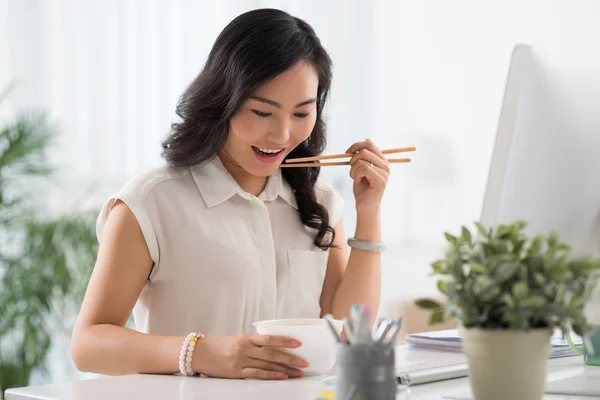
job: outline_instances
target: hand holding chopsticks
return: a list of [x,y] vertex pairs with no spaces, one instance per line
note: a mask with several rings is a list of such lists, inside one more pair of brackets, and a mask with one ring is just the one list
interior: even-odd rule
[[[347,165],[351,166],[349,174],[354,182],[353,191],[357,213],[371,216],[378,212],[383,194],[386,187],[390,172],[390,163],[410,163],[410,158],[387,159],[384,155],[416,151],[415,147],[407,147],[384,150],[380,150],[369,138],[364,141],[355,143],[342,154],[308,157],[284,160],[286,161],[279,166],[288,168],[299,167],[315,167],[341,165]],[[327,162],[320,162],[324,160],[331,160],[339,158],[351,158],[347,161]]]
[[[357,153],[341,153],[343,154],[338,154],[290,159],[285,160],[281,167],[293,168],[294,167],[311,167],[316,166],[320,167],[325,166],[336,166],[351,165],[351,161],[323,162],[320,161],[327,160],[340,159],[352,157]],[[389,149],[381,151],[382,154],[393,154],[416,151],[416,147],[408,147]],[[409,158],[397,158],[393,159],[387,159],[388,163],[407,163],[412,160]]]

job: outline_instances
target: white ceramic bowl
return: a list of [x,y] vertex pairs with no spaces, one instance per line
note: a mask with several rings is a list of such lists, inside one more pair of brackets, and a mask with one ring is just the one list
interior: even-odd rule
[[[290,337],[303,343],[301,347],[294,349],[285,348],[281,350],[301,357],[309,363],[308,368],[301,368],[305,375],[318,375],[327,372],[335,365],[336,355],[336,340],[325,319],[311,318],[306,318],[302,319],[284,319],[262,321],[254,323],[257,333],[261,335],[276,335]],[[334,326],[339,336],[343,327],[343,322],[338,320],[332,320]]]

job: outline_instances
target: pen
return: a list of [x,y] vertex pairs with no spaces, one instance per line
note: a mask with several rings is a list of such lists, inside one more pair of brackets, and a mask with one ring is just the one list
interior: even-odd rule
[[341,339],[337,332],[336,328],[334,326],[332,321],[333,317],[331,314],[327,314],[326,316],[325,314],[325,319],[329,328],[335,337],[337,342],[340,343],[343,341]]
[[354,340],[353,334],[354,336],[354,327],[353,329],[352,323],[349,318],[344,318],[343,321],[344,326],[344,330],[348,344],[352,344]]
[[386,339],[384,339],[386,344],[389,345],[394,345],[394,343],[400,330],[401,326],[402,318],[397,319],[399,320],[394,321],[393,327],[388,331],[386,336],[388,337],[386,341]]
[[381,344],[384,340],[386,335],[388,332],[392,327],[393,321],[389,318],[387,318],[382,321],[374,335],[373,341],[374,340]]

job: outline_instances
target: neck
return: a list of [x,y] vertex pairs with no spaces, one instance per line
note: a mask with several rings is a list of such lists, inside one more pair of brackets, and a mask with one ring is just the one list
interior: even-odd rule
[[268,178],[266,177],[257,177],[250,174],[234,162],[225,154],[222,152],[218,155],[223,165],[241,188],[246,192],[258,197],[263,191],[266,185]]

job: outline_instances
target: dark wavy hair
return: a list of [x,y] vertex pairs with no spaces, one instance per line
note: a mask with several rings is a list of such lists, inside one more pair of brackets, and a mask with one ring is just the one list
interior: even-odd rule
[[[171,132],[163,144],[163,158],[172,166],[189,166],[212,159],[221,151],[227,139],[230,119],[255,89],[301,61],[309,62],[317,69],[319,76],[317,99],[317,120],[309,138],[289,153],[289,158],[319,155],[324,150],[326,143],[326,131],[322,113],[331,86],[332,62],[313,29],[308,23],[283,11],[274,9],[257,9],[240,15],[227,25],[215,41],[203,69],[181,96],[176,111],[182,122],[172,124]],[[282,174],[294,191],[301,221],[306,226],[316,230],[314,244],[325,251],[331,246],[335,233],[329,222],[328,211],[316,200],[315,185],[320,171],[318,167],[305,168],[282,168]]]

